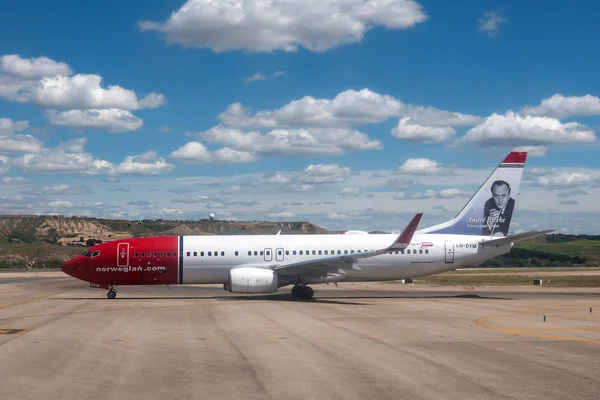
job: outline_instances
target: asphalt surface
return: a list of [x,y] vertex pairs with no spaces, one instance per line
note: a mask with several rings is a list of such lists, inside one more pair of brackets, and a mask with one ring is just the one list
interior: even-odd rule
[[0,399],[354,399],[597,399],[600,388],[600,290],[596,288],[561,289],[540,287],[496,288],[434,287],[378,283],[313,286],[316,298],[311,301],[292,300],[287,287],[278,294],[247,296],[230,294],[218,286],[121,287],[116,300],[107,300],[104,290],[88,288],[84,283],[56,272],[37,275],[0,275]]

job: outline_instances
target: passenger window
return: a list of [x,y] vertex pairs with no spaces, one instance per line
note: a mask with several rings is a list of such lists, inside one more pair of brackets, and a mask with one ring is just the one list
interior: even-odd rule
[[238,251],[235,251],[235,256],[238,256]]
[[289,255],[289,250],[286,250],[286,255]]
[[349,251],[352,253],[350,254],[354,254],[354,250]]
[[328,255],[328,250],[325,250],[324,253],[326,255]]
[[419,251],[420,254],[423,254],[423,250],[421,248]]
[[195,258],[197,256],[197,252],[195,252],[193,254]]
[[280,250],[278,250],[278,255],[281,256],[282,255],[282,251]]
[[206,255],[211,256],[211,252],[210,251],[206,253],[208,254]]
[[301,249],[299,252],[299,255],[303,255],[303,251]]
[[348,254],[348,250],[344,250],[344,254]]
[[425,251],[426,254],[429,254],[429,252],[427,248]]
[[145,257],[145,252],[142,252],[141,255],[141,257]]
[[166,255],[168,257],[170,257],[170,252],[167,252]]
[[258,251],[254,251],[254,256],[257,256],[258,255]]
[[204,257],[202,256],[204,256],[204,252],[202,252],[204,251],[200,252],[200,256]]
[[[270,251],[268,249],[266,252],[267,257],[268,256],[270,255]],[[261,255],[263,255],[263,253],[261,250]]]
[[248,256],[251,256],[252,255],[251,251],[248,251]]
[[164,257],[164,252],[161,252],[160,255],[162,257]]
[[[221,251],[221,256],[224,256],[225,254],[224,251]],[[237,253],[237,252],[236,252]],[[236,254],[237,255],[237,254]]]
[[139,252],[135,252],[134,256],[137,258],[139,256],[138,253]]
[[216,256],[218,256],[218,251],[215,251],[213,255]]
[[[260,255],[263,256],[264,255],[264,251],[260,251]],[[270,254],[268,251],[267,254]]]
[[292,254],[295,255],[297,255],[295,254],[297,253],[295,249]]
[[[191,254],[192,253],[188,252],[185,254],[189,257]],[[150,254],[150,253],[149,252],[149,254]]]
[[154,257],[158,257],[158,252],[154,252]]

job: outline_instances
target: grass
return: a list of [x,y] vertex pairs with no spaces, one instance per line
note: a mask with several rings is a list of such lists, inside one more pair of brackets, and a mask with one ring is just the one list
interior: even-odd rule
[[468,268],[445,272],[441,274],[451,275],[494,274],[508,274],[531,273],[563,272],[577,272],[600,271],[600,268],[596,267],[550,267],[528,268],[520,268],[516,267],[512,268],[491,268]]
[[600,241],[581,239],[562,243],[531,241],[523,241],[516,244],[514,248],[519,248],[531,250],[537,250],[542,252],[583,257],[589,259],[600,259]]
[[[600,274],[594,275],[577,275],[577,272],[594,271],[600,270],[597,268],[542,268],[538,269],[530,268],[516,268],[510,269],[463,270],[446,272],[430,276],[414,279],[414,284],[420,284],[450,286],[533,286],[533,279],[543,279],[543,286],[554,287],[600,287]],[[549,272],[555,272],[562,271],[573,272],[573,275],[550,275]],[[538,272],[537,276],[523,276],[518,274],[524,272]]]

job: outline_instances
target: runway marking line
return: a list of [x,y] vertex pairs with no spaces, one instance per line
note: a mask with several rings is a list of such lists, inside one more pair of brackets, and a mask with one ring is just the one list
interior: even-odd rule
[[[489,320],[501,317],[513,317],[518,314],[522,316],[527,315],[537,316],[539,314],[525,313],[516,313],[514,314],[495,315],[482,317],[476,320],[476,324],[482,327],[493,330],[498,332],[511,334],[520,336],[535,337],[542,339],[558,340],[563,341],[571,341],[585,343],[591,343],[600,344],[600,340],[576,338],[574,337],[561,336],[539,333],[535,333],[534,331],[546,330],[559,331],[596,330],[600,330],[600,328],[582,328],[578,327],[564,328],[524,328],[512,327],[506,328],[496,327],[490,324]],[[573,316],[553,315],[555,317],[574,318]]]
[[4,328],[0,328],[0,335],[5,334],[7,335],[12,334],[19,334],[24,332],[26,330],[24,329],[18,329]]

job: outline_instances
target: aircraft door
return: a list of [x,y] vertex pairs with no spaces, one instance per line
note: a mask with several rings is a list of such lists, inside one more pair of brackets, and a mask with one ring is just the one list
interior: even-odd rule
[[445,243],[445,262],[448,263],[453,263],[454,261],[454,250],[453,241],[451,240],[446,240]]
[[129,243],[119,243],[117,247],[117,266],[122,267],[128,266],[129,264]]
[[267,261],[272,261],[272,249],[270,248],[265,248],[264,251],[264,260]]
[[284,249],[282,248],[277,248],[276,251],[276,260],[279,261],[283,261],[284,259]]

